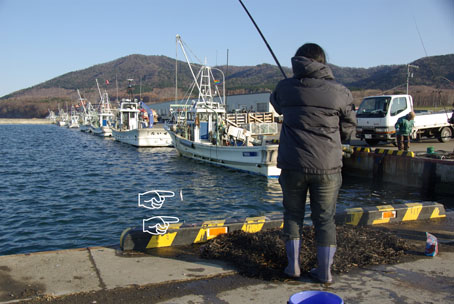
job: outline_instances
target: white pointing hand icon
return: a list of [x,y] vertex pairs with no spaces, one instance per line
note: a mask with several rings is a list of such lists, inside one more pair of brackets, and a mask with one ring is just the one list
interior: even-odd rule
[[146,219],[143,220],[143,232],[149,233],[155,235],[162,235],[166,233],[170,225],[171,224],[180,222],[178,221],[180,220],[176,217],[170,216],[155,216],[150,218]]
[[143,193],[139,193],[138,196],[138,206],[153,210],[154,209],[160,209],[164,203],[166,198],[169,197],[174,197],[175,193],[171,191],[159,190],[153,190]]

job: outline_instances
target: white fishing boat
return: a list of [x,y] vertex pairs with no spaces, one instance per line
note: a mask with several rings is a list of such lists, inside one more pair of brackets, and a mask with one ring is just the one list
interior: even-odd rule
[[57,117],[54,111],[52,111],[49,109],[48,108],[49,114],[46,118],[47,119],[53,124],[56,124],[57,122]]
[[98,136],[104,137],[108,137],[112,136],[112,127],[114,116],[106,89],[102,94],[97,79],[96,80],[98,89],[100,96],[100,103],[98,109],[94,114],[90,124],[90,132]]
[[79,128],[79,115],[76,110],[74,106],[72,106],[71,109],[71,113],[70,118],[68,124],[67,123],[68,128]]
[[93,118],[93,113],[95,112],[90,102],[86,99],[81,96],[79,89],[77,89],[78,97],[79,95],[80,106],[82,110],[79,116],[79,130],[83,132],[90,132],[90,127],[91,121]]
[[[173,122],[166,126],[172,139],[174,146],[180,155],[205,162],[269,177],[277,177],[281,174],[277,165],[278,144],[276,142],[279,133],[278,126],[274,121],[273,113],[226,113],[224,78],[222,71],[203,65],[196,76],[189,61],[179,35],[177,35],[177,42],[181,48],[191,71],[194,81],[188,97],[179,104],[172,105]],[[222,95],[218,87],[219,79],[214,79],[213,72],[222,77]],[[198,99],[191,100],[190,95],[195,87],[198,91]]]
[[172,146],[172,142],[170,136],[167,131],[162,127],[157,126],[154,122],[153,111],[149,108],[141,101],[140,102],[136,99],[122,99],[120,105],[116,126],[112,130],[112,136],[118,141],[123,142],[138,147],[167,147]]
[[56,122],[58,126],[63,127],[63,126],[67,126],[69,122],[69,117],[68,113],[63,110],[64,109],[59,109],[59,112],[56,118]]
[[88,133],[90,130],[91,122],[93,118],[94,112],[94,110],[90,102],[87,102],[83,104],[83,111],[80,116],[79,129],[80,131]]

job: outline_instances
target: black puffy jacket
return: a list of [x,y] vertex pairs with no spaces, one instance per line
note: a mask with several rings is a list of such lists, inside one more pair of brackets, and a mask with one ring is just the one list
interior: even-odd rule
[[299,56],[291,58],[294,76],[280,81],[270,97],[270,101],[278,113],[283,115],[283,123],[280,138],[280,142],[278,154],[278,167],[281,168],[315,174],[329,174],[340,172],[342,167],[342,140],[349,140],[356,125],[356,118],[353,109],[353,101],[351,93],[348,89],[335,81],[331,70],[328,66],[307,58]]

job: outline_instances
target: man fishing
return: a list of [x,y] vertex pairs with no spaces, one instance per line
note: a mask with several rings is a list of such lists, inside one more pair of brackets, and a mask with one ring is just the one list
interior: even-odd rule
[[284,217],[284,231],[288,264],[284,271],[289,277],[300,277],[299,259],[307,193],[310,192],[311,217],[315,228],[318,267],[312,270],[309,274],[316,280],[323,283],[332,283],[331,267],[336,249],[336,229],[334,219],[338,194],[342,181],[342,149],[341,140],[349,141],[356,126],[356,120],[351,92],[346,88],[335,81],[331,70],[326,63],[325,51],[317,44],[307,43],[300,47],[292,59],[292,65],[294,76],[280,81],[271,96],[270,101],[278,113],[283,115],[283,120],[278,153],[278,167],[282,169],[279,180],[283,193]]

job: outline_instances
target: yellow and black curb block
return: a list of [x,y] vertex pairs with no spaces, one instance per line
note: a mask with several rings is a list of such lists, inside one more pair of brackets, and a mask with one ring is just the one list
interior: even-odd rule
[[384,149],[375,149],[374,153],[377,154],[391,155],[398,156],[411,157],[415,157],[415,153],[411,151],[394,150]]
[[[204,242],[214,238],[219,235],[234,231],[240,230],[251,233],[277,228],[283,229],[283,214],[273,214],[271,215],[256,217],[250,217],[240,221],[236,220],[218,220],[206,221],[201,224],[185,225],[187,224],[174,224],[170,225],[166,233],[162,235],[154,235],[143,231],[142,227],[127,228],[122,233],[120,239],[120,248],[125,251],[144,251],[148,249],[154,248],[194,244]],[[361,225],[374,225],[379,224],[432,219],[446,217],[444,206],[442,204],[431,202],[423,202],[419,203],[411,203],[370,207],[363,207],[346,209],[335,216],[336,222],[339,225],[345,224],[358,226]]]
[[360,147],[356,146],[354,147],[353,148],[353,149],[355,153],[359,153],[363,152],[366,153],[370,153],[370,148],[368,147]]
[[372,207],[362,207],[346,209],[344,212],[336,215],[336,224],[345,224],[357,226],[360,225],[372,225],[390,223],[396,223],[409,221],[433,219],[446,217],[446,213],[443,205],[438,203],[430,202],[423,202],[419,203],[410,203],[390,205],[384,205]]
[[272,214],[272,215],[256,217],[249,217],[241,221],[235,220],[216,220],[206,221],[201,224],[186,225],[178,224],[170,225],[166,234],[160,235],[153,235],[143,231],[142,227],[129,228],[123,231],[120,238],[120,246],[122,250],[128,250],[141,251],[153,248],[174,246],[205,242],[219,235],[238,230],[252,233],[273,228],[283,228],[283,223],[282,214]]

